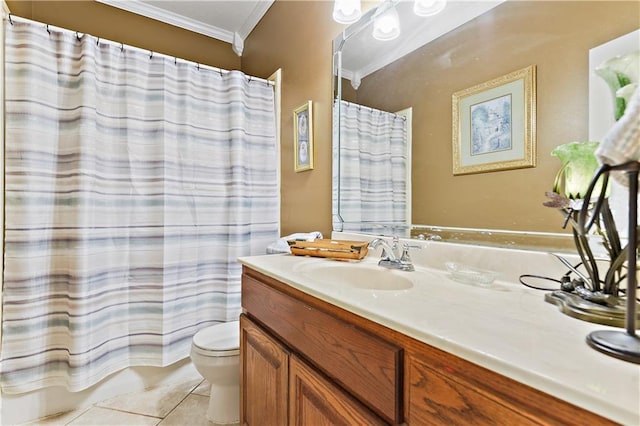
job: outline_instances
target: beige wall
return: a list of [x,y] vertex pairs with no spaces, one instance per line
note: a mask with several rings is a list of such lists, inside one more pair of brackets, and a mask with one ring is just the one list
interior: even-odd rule
[[[413,223],[444,226],[535,231],[561,232],[562,216],[556,211],[542,206],[545,192],[551,190],[560,162],[549,154],[559,144],[572,141],[585,141],[588,137],[588,67],[589,49],[640,27],[640,2],[516,2],[506,3],[405,57],[383,70],[364,79],[357,93],[357,102],[391,111],[413,106]],[[452,136],[451,95],[455,92],[525,67],[532,64],[537,66],[537,135],[538,165],[534,168],[459,176],[452,175]]]
[[[386,100],[395,99],[395,92],[401,92],[409,101],[379,105],[391,111],[414,106],[413,222],[430,225],[555,232],[562,232],[560,213],[542,206],[545,191],[550,190],[560,162],[549,154],[556,145],[575,140],[586,140],[588,135],[588,49],[640,27],[640,2],[625,2],[517,2],[504,4],[424,48],[417,54],[403,60],[393,67],[394,81],[405,81],[404,85],[391,84],[383,76],[363,82],[358,95],[364,99],[369,91],[381,92]],[[277,67],[283,67],[282,200],[282,233],[319,229],[328,234],[331,223],[331,42],[343,27],[331,22],[331,2],[277,1],[248,39],[242,63],[243,71],[265,77]],[[537,65],[537,143],[537,168],[459,176],[452,175],[451,94],[455,92],[531,64]],[[298,173],[293,172],[292,109],[308,99],[314,100],[315,113],[316,167],[313,171]],[[420,77],[402,78],[410,68],[421,70]]]
[[29,19],[111,40],[204,64],[226,69],[241,69],[241,59],[232,50],[230,44],[150,19],[90,0],[62,1],[25,1],[7,0],[6,2],[12,14]]
[[[332,69],[332,39],[345,27],[332,21],[332,1],[290,1],[276,0],[266,15],[247,39],[242,61],[243,72],[265,78],[278,68],[282,68],[282,126],[281,130],[282,222],[282,234],[320,230],[328,237],[331,231],[331,171]],[[315,170],[296,173],[294,167],[292,111],[308,100],[313,100],[314,122]]]

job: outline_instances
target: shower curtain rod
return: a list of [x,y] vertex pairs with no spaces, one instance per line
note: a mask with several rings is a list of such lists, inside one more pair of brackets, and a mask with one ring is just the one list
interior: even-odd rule
[[[148,53],[150,57],[156,56],[173,59],[175,63],[179,62],[188,64],[192,64],[198,69],[206,69],[221,74],[225,74],[231,71],[223,69],[168,55],[140,48],[135,46],[127,45],[121,42],[116,42],[111,40],[98,37],[92,35],[55,26],[8,13],[3,19],[8,20],[13,26],[13,22],[22,22],[42,25],[48,33],[52,29],[63,32],[74,33],[79,40],[83,36],[92,37],[96,39],[96,43],[104,42],[119,47],[122,51],[126,47],[127,49],[142,52]],[[249,81],[256,81],[263,82],[269,85],[273,86],[275,82],[262,78],[246,75]]]
[[405,121],[406,121],[406,117],[393,112],[386,111],[371,107],[343,100],[346,103],[359,109],[364,109],[373,112],[392,114],[392,115]]

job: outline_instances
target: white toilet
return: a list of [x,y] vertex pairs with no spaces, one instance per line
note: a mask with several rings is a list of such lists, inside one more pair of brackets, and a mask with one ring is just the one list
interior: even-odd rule
[[210,398],[207,416],[208,420],[217,424],[230,424],[239,423],[239,351],[239,320],[210,326],[200,330],[193,337],[190,357],[197,370],[211,385]]

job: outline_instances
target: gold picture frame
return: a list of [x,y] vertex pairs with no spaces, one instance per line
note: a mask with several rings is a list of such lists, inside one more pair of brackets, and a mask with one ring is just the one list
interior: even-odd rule
[[453,147],[453,174],[458,175],[535,167],[536,163],[536,69],[534,64],[527,67],[461,91],[455,92],[452,96],[453,114],[452,137]]
[[307,101],[306,103],[293,110],[294,147],[294,168],[296,172],[311,170],[314,168],[314,155],[313,132],[313,118],[312,101]]

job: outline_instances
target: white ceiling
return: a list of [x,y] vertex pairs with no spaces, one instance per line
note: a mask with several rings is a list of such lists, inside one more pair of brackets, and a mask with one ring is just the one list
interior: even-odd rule
[[136,0],[95,0],[102,3],[176,26],[230,43],[237,54],[241,56],[244,46],[244,41],[274,2],[273,0]]
[[[481,15],[505,1],[506,0],[449,0],[444,10],[435,16],[425,17],[416,16],[413,12],[413,2],[409,0],[396,0],[395,8],[399,16],[401,32],[398,38],[388,41],[375,40],[372,35],[372,23],[353,35],[349,35],[342,49],[342,76],[350,80],[356,89],[361,79],[418,48],[455,29],[467,22]],[[345,37],[346,33],[337,38],[339,40]]]
[[[433,17],[422,18],[414,15],[412,11],[413,0],[391,0],[400,14],[401,26],[401,36],[393,41],[380,42],[372,38],[370,29],[363,30],[349,39],[343,49],[343,76],[351,79],[356,84],[362,78],[386,65],[496,6],[506,0],[449,0],[446,8],[439,14]],[[244,41],[273,4],[274,0],[96,0],[96,1],[230,43],[234,51],[241,57],[244,46]],[[372,0],[362,6],[372,7],[380,0]],[[332,19],[328,16],[317,19]],[[373,10],[366,13],[373,16]]]

